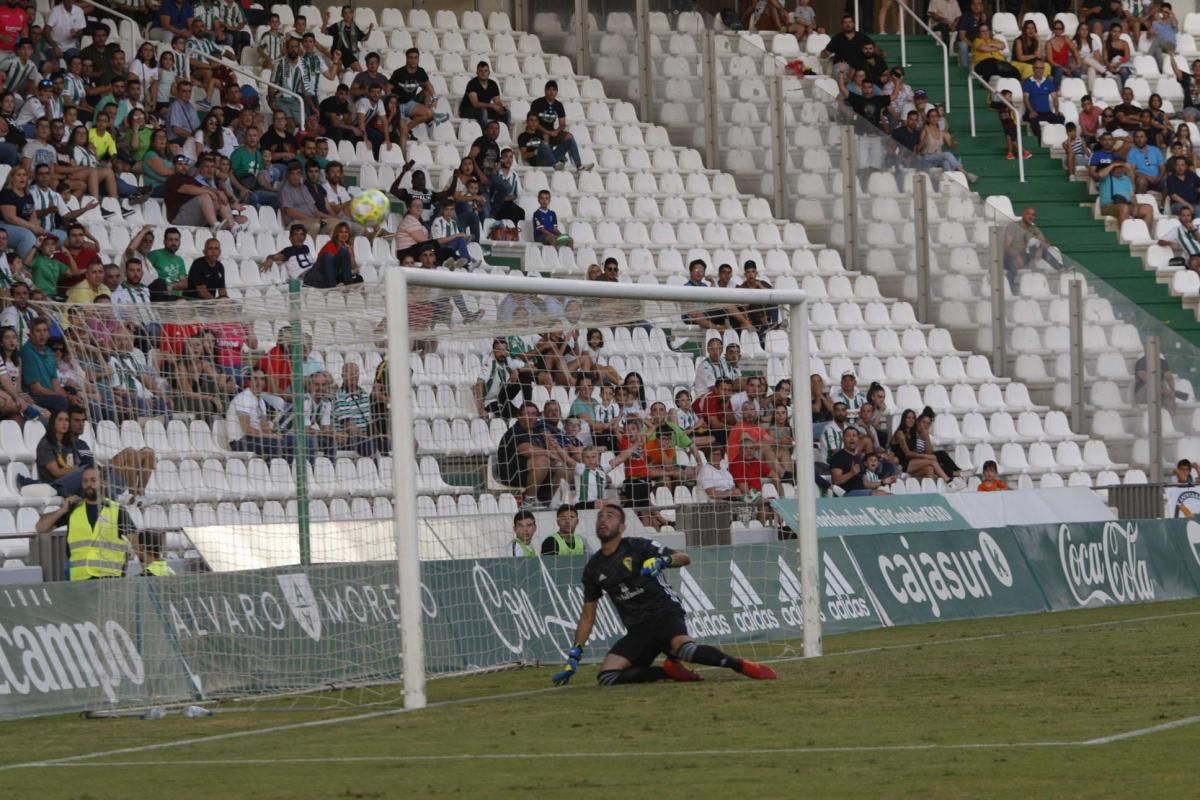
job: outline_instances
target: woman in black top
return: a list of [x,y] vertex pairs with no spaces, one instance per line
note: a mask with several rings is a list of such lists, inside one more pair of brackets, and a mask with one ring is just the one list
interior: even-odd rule
[[[1022,28],[1022,34],[1013,42],[1011,63],[1017,68],[1023,79],[1033,75],[1032,60],[1043,57],[1043,47],[1037,32],[1036,24],[1031,20],[1025,22]],[[1047,64],[1044,75],[1048,75],[1049,69]]]
[[912,441],[914,450],[921,457],[931,457],[934,459],[935,473],[938,477],[947,482],[959,477],[967,477],[969,472],[961,470],[945,450],[936,450],[930,434],[930,429],[935,413],[927,406],[917,419]]
[[918,479],[938,476],[939,470],[937,460],[931,453],[918,451],[917,442],[917,414],[911,409],[907,409],[903,412],[900,423],[891,437],[890,448],[897,458],[902,469],[911,476]]
[[1121,37],[1123,29],[1120,23],[1114,23],[1110,28],[1104,42],[1105,58],[1109,66],[1109,70],[1118,76],[1122,84],[1132,75],[1133,71],[1131,63],[1131,53],[1129,45]]
[[61,497],[79,494],[82,473],[84,466],[80,453],[70,432],[70,419],[66,409],[52,412],[45,436],[37,446],[36,457],[39,480],[52,485]]
[[16,166],[10,171],[7,185],[0,193],[0,227],[8,232],[9,246],[27,263],[31,264],[38,237],[49,233],[38,224],[34,206],[34,201],[28,190],[30,175],[24,167]]

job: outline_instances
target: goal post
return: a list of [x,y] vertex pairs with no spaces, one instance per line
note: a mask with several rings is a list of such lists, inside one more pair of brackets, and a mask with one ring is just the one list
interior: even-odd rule
[[[393,432],[395,513],[394,521],[398,572],[404,700],[408,709],[426,706],[425,634],[422,619],[420,555],[417,505],[416,446],[413,431],[411,354],[414,346],[409,315],[409,301],[414,289],[497,294],[506,293],[597,300],[670,303],[690,308],[753,304],[787,309],[790,374],[795,429],[805,431],[811,402],[809,378],[809,330],[807,296],[803,290],[711,288],[669,285],[539,278],[401,268],[386,271],[387,349],[390,364],[391,428]],[[811,449],[800,445],[809,438],[804,434],[793,449],[799,528],[797,538],[801,593],[803,656],[814,657],[822,654],[818,541],[816,526],[814,467]]]
[[[314,710],[386,705],[421,708],[436,679],[562,663],[583,604],[580,569],[600,546],[594,525],[600,506],[621,502],[627,534],[690,550],[691,563],[668,576],[692,636],[753,660],[821,655],[821,631],[852,629],[830,609],[851,566],[837,551],[818,554],[808,375],[841,373],[849,359],[813,357],[805,292],[794,289],[729,289],[388,268],[376,284],[318,290],[275,282],[234,288],[231,300],[47,307],[63,324],[61,373],[78,388],[76,412],[48,420],[64,448],[88,445],[103,497],[119,505],[117,525],[126,524],[125,579],[70,584],[52,562],[35,608],[49,611],[46,636],[91,636],[94,661],[39,681],[58,709],[121,713],[150,706],[203,702]],[[611,602],[602,600],[584,660],[594,663],[626,632]],[[23,489],[17,521],[26,530],[63,501],[55,485],[37,482]],[[539,453],[527,463],[515,456],[516,425],[533,426]],[[25,472],[46,429],[31,420],[23,437]],[[76,652],[76,639],[55,640],[56,652]],[[47,537],[65,553],[66,530]],[[788,284],[778,264],[765,277]],[[480,679],[485,694],[502,683]]]

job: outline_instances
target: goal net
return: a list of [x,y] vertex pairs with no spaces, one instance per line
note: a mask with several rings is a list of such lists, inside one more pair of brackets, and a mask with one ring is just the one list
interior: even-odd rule
[[[383,285],[322,291],[274,286],[244,290],[237,299],[52,308],[63,323],[60,373],[87,417],[78,436],[100,466],[100,495],[119,502],[120,523],[136,527],[124,580],[88,581],[77,595],[94,616],[88,703],[94,711],[237,698],[302,697],[307,707],[424,702],[424,679],[522,666],[559,664],[570,647],[582,597],[579,579],[587,555],[596,552],[595,509],[607,502],[626,508],[627,536],[646,536],[693,555],[691,566],[668,574],[695,636],[755,658],[803,654],[804,594],[798,533],[782,524],[771,502],[776,496],[811,503],[812,463],[795,459],[797,440],[807,453],[809,418],[793,419],[792,407],[808,403],[808,384],[793,385],[798,362],[788,318],[799,292],[725,291],[653,285],[586,283],[406,270]],[[584,658],[596,661],[625,631],[606,599]],[[819,654],[819,625],[810,625],[808,655]],[[78,489],[46,486],[47,494]]]

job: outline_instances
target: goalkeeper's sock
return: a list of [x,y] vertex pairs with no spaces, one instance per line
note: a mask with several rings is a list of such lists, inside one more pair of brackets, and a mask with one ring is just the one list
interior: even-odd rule
[[599,672],[597,679],[598,684],[602,686],[621,684],[634,684],[666,680],[668,676],[661,667],[647,667],[633,666],[623,670],[607,670]]
[[676,655],[679,660],[709,666],[728,668],[741,672],[741,659],[727,655],[717,648],[690,641],[680,647]]

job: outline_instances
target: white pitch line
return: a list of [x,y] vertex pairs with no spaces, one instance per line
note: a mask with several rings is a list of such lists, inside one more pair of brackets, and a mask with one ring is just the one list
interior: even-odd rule
[[[0,765],[0,772],[15,769],[60,766],[87,766],[78,762],[107,757],[168,749],[309,728],[323,727],[409,713],[410,709],[401,708],[227,733],[75,755],[54,759],[5,765]],[[822,657],[857,655],[889,651],[1067,631],[1112,626],[1190,616],[1200,616],[1200,612],[1182,612],[1034,630],[1001,632],[977,636],[888,645],[829,653]],[[435,708],[536,695],[576,687],[548,687],[494,695],[478,696],[430,703],[425,708]],[[984,745],[896,745],[880,747],[891,749],[932,749],[945,748],[966,749],[977,748]],[[1037,743],[1002,745],[1014,747],[1073,746],[1105,742],[1091,740],[1087,742]],[[785,749],[776,751],[755,751],[788,753],[811,752],[858,752],[852,748]],[[1116,734],[1114,741],[1152,733],[1163,726]],[[1179,727],[1190,724],[1200,718],[1189,718],[1164,725]],[[772,659],[773,663],[805,660],[803,656]],[[504,758],[509,756],[482,755],[478,758]],[[872,752],[875,748],[868,747],[864,752]]]
[[[1200,723],[1200,714],[1152,726],[1086,740],[970,743],[934,743],[878,745],[818,746],[779,748],[749,748],[654,751],[553,753],[559,758],[678,758],[855,753],[1060,748],[1086,748],[1100,746]],[[547,753],[460,753],[453,754],[398,755],[390,756],[321,756],[302,758],[195,759],[144,761],[78,761],[79,757],[14,765],[8,768],[38,768],[57,767],[96,768],[164,766],[252,766],[294,764],[407,763],[486,760],[497,761],[542,760]],[[208,737],[207,741],[227,737]],[[151,747],[124,751],[155,749]],[[535,690],[527,694],[550,690]],[[207,739],[192,740],[201,743]]]
[[1200,714],[1151,726],[1093,739],[1083,742],[1086,745],[1102,745],[1135,738],[1184,727],[1200,723]]
[[815,754],[961,750],[1049,748],[1080,747],[1089,746],[1087,742],[1034,741],[1030,742],[924,744],[914,744],[772,748],[714,749],[662,751],[535,753],[476,753],[376,756],[317,756],[309,758],[209,759],[158,761],[105,761],[101,762],[59,761],[32,762],[12,767],[29,768],[57,767],[90,768],[164,766],[214,766],[340,763],[371,763],[440,762],[476,760],[506,761],[543,760],[549,756],[560,758],[594,758],[623,759],[635,757],[676,758],[695,757]]
[[[62,765],[83,760],[167,749],[196,744],[202,744],[303,729],[321,727],[411,713],[419,709],[396,708],[342,717],[329,718],[241,731],[237,731],[190,739],[184,739],[83,754],[39,761],[5,765],[0,765],[0,772],[13,769]],[[547,687],[542,689],[525,690],[494,695],[472,697],[429,703],[425,708],[434,708],[505,699],[511,699],[562,690],[569,687]]]

